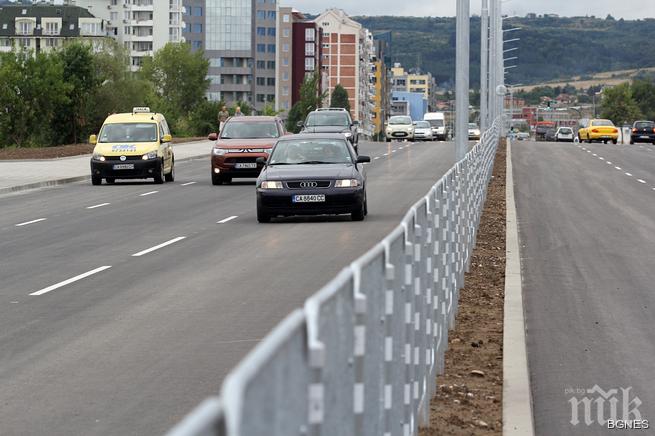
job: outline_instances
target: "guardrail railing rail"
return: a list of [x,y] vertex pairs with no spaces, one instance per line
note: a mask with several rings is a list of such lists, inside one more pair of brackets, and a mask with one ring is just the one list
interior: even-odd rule
[[397,228],[305,302],[304,307],[291,313],[226,377],[219,397],[208,398],[170,432],[168,436],[274,436],[307,435],[311,436],[358,435],[410,436],[416,434],[418,425],[429,425],[430,400],[437,393],[436,376],[443,372],[449,329],[453,327],[458,306],[459,290],[464,286],[464,274],[468,269],[492,171],[500,133],[499,119],[482,136],[480,141],[431,188],[430,192],[410,209]]

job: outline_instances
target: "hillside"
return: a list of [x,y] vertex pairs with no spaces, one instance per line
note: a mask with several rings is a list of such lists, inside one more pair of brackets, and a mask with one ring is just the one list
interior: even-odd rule
[[[581,80],[600,72],[641,68],[655,66],[655,19],[631,21],[587,17],[557,18],[513,18],[505,23],[505,27],[520,27],[519,31],[512,32],[506,38],[522,38],[508,47],[518,46],[519,50],[510,55],[520,57],[516,63],[519,68],[512,69],[507,79],[511,83],[534,84],[568,79],[574,76],[580,76]],[[455,68],[455,17],[392,17],[388,16],[372,17],[355,17],[355,19],[374,33],[381,31],[391,31],[393,36],[392,59],[408,67],[419,66],[433,74],[440,85],[449,86],[454,82]],[[479,81],[480,46],[480,17],[472,17],[471,22],[471,76],[472,86],[476,86]]]

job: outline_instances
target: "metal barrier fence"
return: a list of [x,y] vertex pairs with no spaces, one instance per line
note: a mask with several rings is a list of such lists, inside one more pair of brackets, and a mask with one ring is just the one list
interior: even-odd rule
[[169,436],[277,436],[390,435],[409,436],[417,433],[418,424],[429,424],[430,400],[436,393],[436,376],[443,371],[448,332],[455,320],[459,294],[474,246],[499,138],[500,121],[496,121],[469,153],[436,183],[427,195],[413,206],[396,229],[369,251],[354,262],[279,324],[225,379],[220,396],[207,399],[170,432]]

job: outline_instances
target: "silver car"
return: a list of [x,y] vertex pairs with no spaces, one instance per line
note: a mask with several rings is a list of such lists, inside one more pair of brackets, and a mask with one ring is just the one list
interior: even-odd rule
[[431,125],[428,121],[415,121],[414,124],[414,140],[419,141],[419,140],[428,141],[433,141],[434,139],[433,133]]

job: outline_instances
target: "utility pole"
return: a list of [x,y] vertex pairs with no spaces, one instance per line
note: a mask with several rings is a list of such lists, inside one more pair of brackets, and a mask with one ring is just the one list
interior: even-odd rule
[[498,71],[497,66],[498,62],[497,41],[499,34],[497,27],[498,23],[497,17],[499,14],[499,0],[490,0],[489,15],[489,45],[488,49],[489,53],[488,70],[489,70],[488,89],[488,117],[490,123],[494,121],[497,116],[496,93],[496,88],[498,85],[497,79]]
[[456,97],[455,150],[456,160],[458,161],[464,158],[468,150],[468,123],[469,101],[469,92],[470,34],[470,0],[457,0],[457,26],[456,49]]
[[480,86],[480,129],[482,133],[487,129],[489,124],[488,115],[488,111],[489,67],[489,7],[488,0],[482,0],[481,15],[481,63]]

